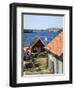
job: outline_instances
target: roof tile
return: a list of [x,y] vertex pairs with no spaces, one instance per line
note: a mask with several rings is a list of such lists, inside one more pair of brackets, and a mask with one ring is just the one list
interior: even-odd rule
[[60,56],[63,52],[63,32],[62,32],[58,35],[50,42],[45,46],[46,49],[54,54],[57,54],[55,55]]

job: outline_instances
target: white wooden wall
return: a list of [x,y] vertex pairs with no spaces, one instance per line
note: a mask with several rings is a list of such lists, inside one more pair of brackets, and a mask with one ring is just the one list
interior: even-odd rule
[[[59,60],[55,58],[52,54],[48,54],[48,65],[50,72],[52,68],[52,71],[54,68],[54,72],[55,74],[58,73],[62,73],[63,69],[63,65],[62,61]],[[54,65],[54,67],[51,65],[53,61]]]

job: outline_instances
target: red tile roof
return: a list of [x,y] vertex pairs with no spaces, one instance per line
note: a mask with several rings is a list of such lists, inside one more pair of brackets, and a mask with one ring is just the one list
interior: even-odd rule
[[63,54],[63,32],[60,33],[60,34],[56,36],[53,40],[46,45],[45,48],[52,53],[58,56],[62,56],[60,55]]

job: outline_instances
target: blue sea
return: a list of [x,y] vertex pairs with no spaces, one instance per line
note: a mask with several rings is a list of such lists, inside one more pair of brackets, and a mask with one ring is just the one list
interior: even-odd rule
[[23,47],[28,47],[33,40],[38,37],[44,42],[44,44],[50,43],[49,42],[53,39],[55,39],[53,38],[59,34],[59,32],[53,32],[55,31],[50,32],[46,31],[39,31],[37,32],[23,32]]

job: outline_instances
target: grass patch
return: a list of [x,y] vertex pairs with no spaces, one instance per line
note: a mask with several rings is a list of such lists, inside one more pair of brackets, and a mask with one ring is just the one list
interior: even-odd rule
[[25,66],[23,70],[24,71],[27,73],[28,72],[33,72],[31,73],[35,72],[38,72],[47,71],[48,67],[48,62],[47,64],[48,60],[47,62],[48,58],[47,55],[44,57],[37,55],[35,56],[37,57],[32,57],[31,55],[28,61],[32,66],[33,67],[27,67]]

